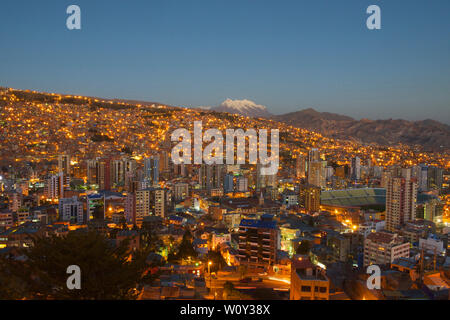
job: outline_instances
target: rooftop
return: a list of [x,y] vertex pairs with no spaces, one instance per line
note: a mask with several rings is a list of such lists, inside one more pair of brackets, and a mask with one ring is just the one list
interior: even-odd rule
[[389,243],[395,240],[396,239],[396,235],[391,233],[383,232],[376,232],[368,235],[366,239],[370,240],[374,242],[381,243]]
[[246,219],[241,219],[240,227],[260,228],[267,229],[275,229],[276,227],[276,222],[274,221],[260,220]]

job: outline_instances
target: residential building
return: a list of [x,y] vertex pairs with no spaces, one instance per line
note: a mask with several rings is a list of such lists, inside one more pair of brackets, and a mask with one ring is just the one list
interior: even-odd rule
[[276,224],[271,215],[263,215],[260,220],[246,219],[242,219],[239,226],[239,252],[238,256],[241,265],[245,265],[252,270],[267,270],[276,262],[276,254],[279,247],[280,239],[278,230]]
[[294,255],[291,261],[291,273],[290,296],[290,300],[329,300],[330,284],[330,280],[325,274],[324,270],[312,263],[307,255]]
[[59,199],[59,216],[62,221],[68,221],[75,224],[81,224],[86,222],[84,217],[84,213],[83,202],[78,200],[79,199],[75,196],[71,198],[65,198]]
[[402,257],[409,258],[410,252],[410,244],[397,234],[385,232],[376,232],[368,235],[364,242],[364,267],[373,264],[380,265],[391,264],[395,260]]
[[386,189],[386,229],[390,231],[394,232],[405,223],[415,219],[416,215],[417,185],[415,178],[394,177],[388,179]]

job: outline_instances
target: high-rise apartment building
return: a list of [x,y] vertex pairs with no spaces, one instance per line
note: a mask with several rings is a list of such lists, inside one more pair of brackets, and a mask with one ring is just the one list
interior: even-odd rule
[[320,199],[321,189],[318,187],[311,185],[302,185],[301,187],[300,185],[299,196],[299,204],[304,207],[306,212],[308,213],[312,213],[320,211]]
[[44,192],[48,200],[49,199],[56,199],[63,198],[64,196],[64,176],[63,172],[59,172],[58,174],[50,176],[47,180],[45,185],[45,189]]
[[245,265],[251,270],[267,270],[275,263],[277,251],[280,246],[279,230],[277,229],[276,222],[273,220],[271,215],[263,215],[260,220],[246,219],[242,219],[239,228],[239,252],[238,257],[241,265]]
[[326,161],[314,161],[309,163],[308,174],[308,184],[323,188],[326,186],[326,178],[325,171]]
[[230,193],[234,191],[234,175],[231,173],[229,173],[225,175],[224,180],[224,184],[223,182],[224,188],[224,193]]
[[239,176],[236,180],[236,188],[238,192],[247,192],[248,190],[248,178],[243,176]]
[[165,218],[165,190],[161,188],[146,188],[148,189],[138,190],[135,193],[135,197],[134,204],[135,208],[133,212],[134,218],[134,222],[137,226],[141,225],[144,217],[151,215],[159,216]]
[[213,189],[222,188],[223,184],[223,178],[225,173],[225,169],[224,165],[216,164],[211,165],[201,164],[199,171],[199,183],[202,189],[210,190]]
[[97,161],[97,175],[98,185],[100,190],[111,190],[111,175],[112,171],[111,168],[111,164],[112,162],[110,158],[104,158]]
[[158,184],[159,180],[159,172],[160,168],[159,167],[160,161],[159,157],[154,156],[156,157],[145,158],[144,161],[144,178],[148,183],[149,186],[154,186]]
[[125,186],[126,184],[126,180],[127,176],[133,175],[136,169],[136,161],[133,159],[124,158],[122,159],[117,159],[112,161],[112,183],[116,186]]
[[428,189],[428,168],[426,165],[420,164],[422,165],[414,166],[412,169],[412,176],[417,179],[418,189],[420,191],[427,191]]
[[417,184],[415,178],[407,178],[411,175],[406,172],[404,177],[392,177],[388,178],[386,188],[386,229],[390,231],[395,231],[407,222],[415,219],[416,215]]
[[306,176],[306,160],[304,155],[300,154],[298,154],[296,160],[295,164],[296,174],[296,178],[298,179],[307,177]]
[[114,169],[114,160],[111,158],[99,158],[87,160],[87,180],[88,184],[97,184],[100,190],[111,190],[111,187],[114,182],[113,176],[114,172],[117,172],[117,180],[120,180],[123,172],[122,165],[115,164],[117,165]]
[[351,160],[351,178],[354,180],[360,180],[361,174],[361,159],[358,157],[353,157]]
[[75,224],[82,224],[86,222],[84,216],[84,206],[83,202],[78,200],[79,199],[75,196],[71,198],[63,198],[59,200],[59,206],[58,204],[59,212],[59,216],[62,221],[68,221]]
[[189,195],[189,187],[188,183],[177,183],[173,185],[174,193],[174,200],[176,201],[180,201],[186,199]]
[[429,167],[428,168],[428,175],[427,184],[428,190],[439,190],[439,192],[442,188],[443,178],[443,169],[437,167],[431,166]]
[[10,210],[13,212],[18,212],[19,210],[22,206],[23,199],[23,195],[17,191],[7,192],[8,202],[9,211]]
[[86,161],[86,167],[87,179],[87,183],[91,185],[93,184],[97,184],[98,183],[97,176],[97,159],[90,159]]
[[316,148],[312,148],[308,153],[308,162],[320,161],[320,153],[318,149]]
[[58,172],[63,172],[66,176],[70,175],[70,156],[65,154],[58,156]]
[[126,221],[131,224],[136,224],[136,194],[134,193],[128,193],[125,199],[124,208],[124,213]]

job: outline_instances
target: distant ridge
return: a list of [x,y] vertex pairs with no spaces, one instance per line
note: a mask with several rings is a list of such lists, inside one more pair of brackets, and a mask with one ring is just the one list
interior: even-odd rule
[[[381,145],[388,146],[403,144],[411,146],[419,146],[425,151],[437,151],[449,153],[450,148],[450,126],[441,122],[430,119],[418,121],[410,121],[399,119],[375,120],[366,119],[356,120],[348,116],[327,112],[320,112],[310,108],[280,115],[272,115],[265,106],[259,105],[249,100],[236,100],[226,99],[222,104],[216,107],[203,107],[193,108],[203,112],[224,112],[256,118],[265,118],[286,123],[286,124],[316,132],[328,137],[338,139],[347,139],[365,143],[377,143]],[[58,102],[87,105],[94,107],[123,108],[133,108],[137,105],[163,107],[179,109],[184,108],[155,102],[121,99],[113,99],[72,95],[68,94],[58,94],[16,89],[0,86],[0,92],[11,90],[24,99],[36,100],[43,102]],[[0,107],[6,103],[0,99]],[[58,95],[63,100],[56,100]]]
[[272,116],[271,119],[286,123],[293,126],[317,132],[329,137],[341,139],[351,139],[362,142],[369,143],[374,142],[383,145],[394,145],[399,143],[409,145],[421,145],[425,150],[436,151],[442,151],[450,149],[450,126],[434,120],[428,119],[421,121],[409,121],[400,119],[374,120],[366,119],[356,120],[347,116],[326,112],[319,112],[311,108],[306,109],[281,115]]

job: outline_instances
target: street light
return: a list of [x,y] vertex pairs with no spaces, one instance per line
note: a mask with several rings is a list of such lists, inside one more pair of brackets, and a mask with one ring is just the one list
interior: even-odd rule
[[211,276],[210,267],[212,265],[212,261],[208,261],[208,272],[210,280],[210,291],[212,292],[211,280]]

